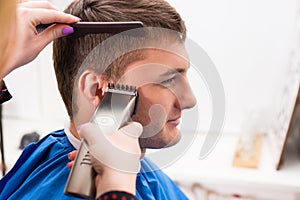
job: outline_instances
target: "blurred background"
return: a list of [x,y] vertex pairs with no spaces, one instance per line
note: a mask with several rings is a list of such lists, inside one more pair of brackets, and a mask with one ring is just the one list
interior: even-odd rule
[[[266,0],[262,1],[256,0],[229,0],[195,1],[189,0],[183,1],[169,0],[170,4],[176,8],[186,22],[189,38],[199,44],[214,62],[223,82],[226,98],[226,118],[224,132],[238,132],[245,116],[254,110],[263,110],[271,113],[275,108],[286,73],[293,58],[293,52],[297,46],[297,30],[300,26],[297,21],[299,8],[298,0],[278,1]],[[4,105],[4,117],[59,122],[67,119],[67,115],[57,89],[52,60],[52,48],[50,44],[34,62],[23,68],[17,70],[5,78],[8,86],[14,97],[11,101]],[[205,130],[210,122],[209,118],[211,110],[207,102],[207,89],[199,88],[199,84],[191,84],[197,96],[201,122],[201,130]],[[63,1],[51,0],[52,3],[63,10],[70,1]]]
[[[262,153],[262,157],[256,171],[248,171],[244,169],[232,168],[232,161],[238,139],[243,132],[254,126],[256,130],[268,132],[274,123],[274,119],[281,108],[282,95],[287,81],[291,75],[291,70],[300,59],[300,18],[300,2],[296,0],[212,0],[208,1],[200,0],[168,0],[169,3],[175,7],[185,21],[188,32],[188,38],[199,44],[213,61],[222,80],[225,92],[226,102],[226,109],[224,125],[221,138],[210,156],[199,165],[194,163],[199,153],[201,144],[209,128],[212,117],[212,108],[209,90],[200,76],[195,76],[195,72],[190,71],[191,83],[198,102],[200,124],[198,132],[203,134],[196,139],[191,151],[196,155],[179,162],[167,170],[170,175],[177,178],[181,185],[189,190],[191,199],[225,199],[300,199],[300,186],[295,179],[288,180],[289,177],[300,177],[300,169],[293,168],[292,172],[288,169],[287,175],[279,175],[284,169],[276,172],[276,163],[271,162],[269,153]],[[35,131],[43,136],[52,131],[63,128],[68,119],[67,113],[58,91],[52,61],[52,45],[49,45],[38,57],[35,61],[15,71],[5,78],[6,83],[14,98],[3,105],[3,126],[5,155],[8,167],[12,166],[21,152],[18,148],[22,135]],[[51,2],[62,10],[72,1],[51,0]],[[186,176],[184,181],[180,177],[186,170],[184,163],[189,163],[195,167],[190,169],[192,174]],[[231,184],[228,190],[224,191],[219,189]],[[281,188],[278,193],[271,194],[273,190]],[[264,195],[258,195],[254,190],[260,190]],[[298,161],[295,166],[300,166]],[[178,167],[183,171],[177,171]]]

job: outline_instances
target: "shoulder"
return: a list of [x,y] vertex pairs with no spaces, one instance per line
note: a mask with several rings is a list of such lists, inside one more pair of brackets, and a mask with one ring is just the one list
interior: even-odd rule
[[63,129],[61,129],[50,133],[44,137],[38,142],[35,144],[39,145],[43,143],[51,143],[56,142],[54,143],[58,142],[58,144],[65,145],[69,143],[68,140],[68,139]]
[[43,138],[38,142],[35,144],[38,146],[45,144],[48,146],[49,144],[53,145],[56,145],[69,148],[69,147],[73,147],[72,146],[69,141],[68,138],[63,129],[61,129],[50,133]]
[[160,180],[160,181],[169,182],[173,182],[169,177],[169,176],[164,173],[160,168],[149,159],[145,157],[141,161],[141,166],[140,175],[148,177],[154,177]]
[[184,194],[172,179],[167,175],[149,159],[144,157],[141,161],[141,170],[137,177],[137,195],[138,199],[159,199],[163,200],[172,199],[179,199],[183,200],[188,198],[184,195]]
[[[2,189],[1,197],[16,197],[16,199],[23,196],[29,199],[35,197],[42,199],[46,197],[49,192],[57,194],[54,197],[63,196],[63,189],[69,173],[69,169],[65,166],[68,161],[68,153],[74,149],[74,148],[69,142],[63,130],[59,130],[49,134],[36,143],[31,144],[26,147],[14,167],[10,171],[0,182],[0,192]],[[47,187],[40,187],[43,185],[47,185]],[[60,199],[59,197],[54,199]]]

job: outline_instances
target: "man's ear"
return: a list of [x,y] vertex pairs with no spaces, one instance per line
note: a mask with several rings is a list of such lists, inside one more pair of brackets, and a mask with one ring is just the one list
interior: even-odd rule
[[93,105],[94,109],[95,108],[98,106],[102,99],[104,93],[103,92],[104,89],[107,84],[106,82],[101,75],[97,74],[96,72],[91,70],[86,70],[88,71],[83,72],[80,77],[79,80],[79,89],[80,93],[82,93],[84,97],[89,103]]

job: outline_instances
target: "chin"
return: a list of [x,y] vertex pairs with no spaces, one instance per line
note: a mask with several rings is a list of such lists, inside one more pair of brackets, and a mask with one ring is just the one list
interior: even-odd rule
[[156,135],[152,137],[146,138],[140,138],[139,140],[140,146],[141,148],[158,149],[170,147],[175,145],[180,141],[181,137],[180,131],[176,128],[176,130],[168,131],[162,131]]
[[168,145],[167,143],[165,147],[170,147],[175,145],[179,142],[181,138],[181,134],[177,134],[172,140],[168,142]]

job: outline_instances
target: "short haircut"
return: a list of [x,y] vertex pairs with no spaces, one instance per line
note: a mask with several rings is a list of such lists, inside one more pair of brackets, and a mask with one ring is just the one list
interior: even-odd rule
[[[124,21],[142,21],[145,27],[158,27],[172,30],[181,34],[184,39],[186,35],[186,28],[184,22],[176,10],[163,0],[75,0],[66,8],[65,12],[77,16],[83,21],[99,21],[103,22]],[[56,39],[53,44],[53,54],[54,66],[59,90],[66,107],[69,116],[72,119],[74,113],[76,113],[76,107],[72,107],[72,98],[75,80],[80,67],[86,57],[97,45],[114,34],[91,34],[75,37],[64,37]],[[113,79],[119,77],[127,65],[139,59],[143,59],[143,54],[137,52],[133,52],[121,57],[109,66],[107,68],[104,75],[109,79]]]

